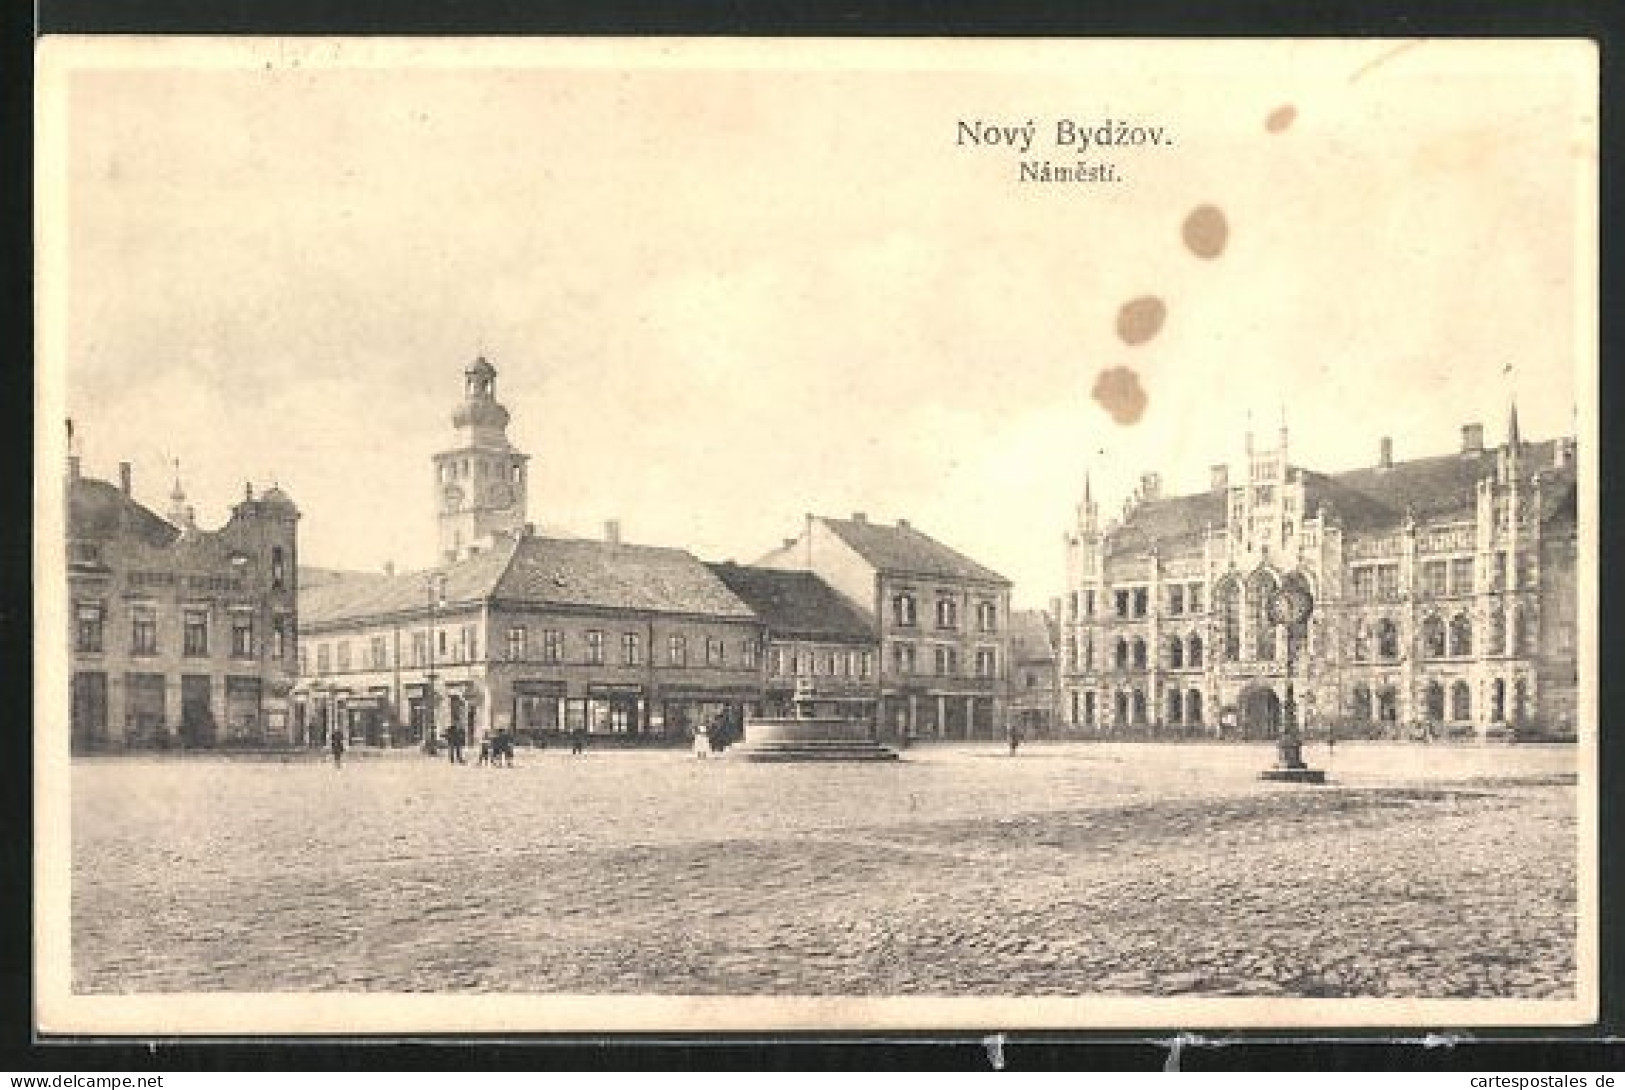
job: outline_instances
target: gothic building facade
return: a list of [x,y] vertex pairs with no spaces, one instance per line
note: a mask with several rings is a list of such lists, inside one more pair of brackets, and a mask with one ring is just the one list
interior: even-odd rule
[[[1290,698],[1304,733],[1345,737],[1574,737],[1577,713],[1577,511],[1574,439],[1524,442],[1513,409],[1503,445],[1486,448],[1481,425],[1465,425],[1457,453],[1397,462],[1385,437],[1373,466],[1330,475],[1292,464],[1284,425],[1273,449],[1262,449],[1249,433],[1241,480],[1232,480],[1227,466],[1213,466],[1207,492],[1164,497],[1157,474],[1147,474],[1117,520],[1104,522],[1087,486],[1065,543],[1068,579],[1062,622],[1063,715],[1072,730],[1111,734],[1206,733],[1222,737],[1269,737],[1280,733]],[[1285,623],[1272,606],[1287,590],[1313,605],[1306,619]]]

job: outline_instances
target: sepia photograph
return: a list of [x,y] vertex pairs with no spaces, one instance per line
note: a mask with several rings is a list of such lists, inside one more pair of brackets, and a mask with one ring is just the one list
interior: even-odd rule
[[1598,80],[1595,44],[1570,40],[850,40],[44,37],[37,50],[35,1001],[38,1033],[103,1036],[1579,1026],[1598,1015],[1597,670]]

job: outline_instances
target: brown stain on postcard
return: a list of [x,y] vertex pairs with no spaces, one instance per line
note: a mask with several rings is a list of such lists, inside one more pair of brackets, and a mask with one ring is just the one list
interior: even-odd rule
[[1201,205],[1189,213],[1184,222],[1182,233],[1187,248],[1196,256],[1206,259],[1214,259],[1222,254],[1228,242],[1228,224],[1223,212],[1214,205]]
[[1145,296],[1130,301],[1121,307],[1117,316],[1116,329],[1119,337],[1128,345],[1140,345],[1154,337],[1163,327],[1166,317],[1166,307],[1163,301],[1155,296]]
[[1098,374],[1091,392],[1093,397],[1112,417],[1115,423],[1126,425],[1137,423],[1143,415],[1149,399],[1140,382],[1137,372],[1131,368],[1119,366],[1105,369]]

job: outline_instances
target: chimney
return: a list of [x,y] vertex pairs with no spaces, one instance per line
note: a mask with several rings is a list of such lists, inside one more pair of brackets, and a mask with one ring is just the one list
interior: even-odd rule
[[904,531],[911,529],[910,522],[906,519],[899,518],[897,522],[897,528]]
[[523,535],[526,537],[534,536],[536,531],[535,524],[532,522],[526,522],[523,527]]
[[1210,465],[1210,486],[1212,491],[1228,491],[1228,467],[1224,464]]
[[1484,428],[1481,423],[1464,424],[1461,429],[1462,441],[1461,453],[1465,455],[1479,454],[1483,451]]
[[619,519],[611,519],[604,522],[604,540],[611,544],[621,544],[621,525]]
[[126,461],[119,462],[120,488],[125,496],[132,496],[132,466],[130,462]]
[[867,524],[867,515],[863,512],[854,512],[850,520],[855,523],[863,524]]
[[1380,438],[1378,468],[1383,469],[1392,469],[1392,439],[1387,436]]
[[795,537],[786,537],[782,539],[783,541],[783,548],[787,549],[791,548],[796,544],[797,540]]
[[384,563],[383,568],[384,574],[391,577],[395,575],[395,565],[392,560],[388,560]]
[[1160,475],[1156,473],[1144,473],[1141,477],[1140,491],[1142,500],[1150,501],[1160,499]]

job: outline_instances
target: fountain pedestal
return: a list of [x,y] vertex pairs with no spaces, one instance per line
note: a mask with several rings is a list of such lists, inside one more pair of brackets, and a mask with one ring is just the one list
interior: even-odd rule
[[896,761],[900,754],[873,740],[868,723],[831,716],[805,716],[782,718],[747,718],[744,730],[744,741],[729,748],[728,758],[757,762],[877,761]]

